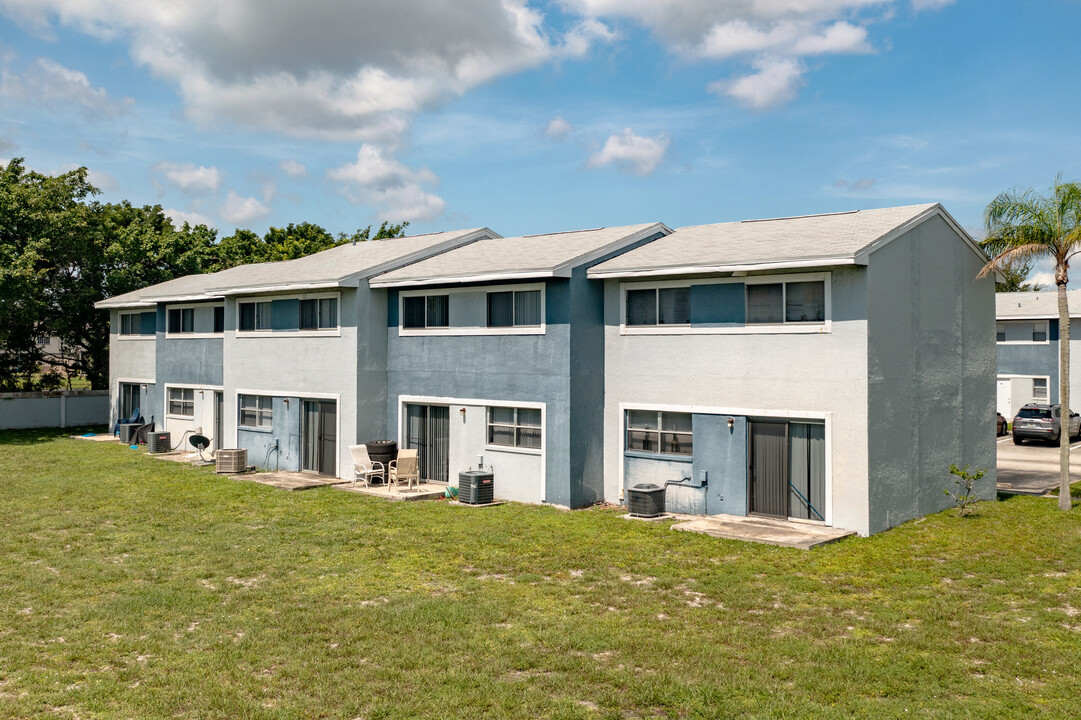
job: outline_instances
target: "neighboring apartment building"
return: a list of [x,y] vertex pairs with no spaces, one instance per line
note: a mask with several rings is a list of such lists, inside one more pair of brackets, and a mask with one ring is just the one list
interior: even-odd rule
[[[1052,287],[1044,291],[1032,292],[998,293],[996,297],[997,411],[1011,420],[1023,405],[1029,403],[1059,403],[1059,326],[1057,289]],[[1071,404],[1076,408],[1081,402],[1081,336],[1081,322],[1081,290],[1071,290],[1067,292],[1072,327],[1078,330],[1071,334]]]
[[253,465],[351,477],[348,445],[385,437],[419,450],[424,477],[452,484],[481,458],[495,470],[498,497],[578,508],[600,500],[620,503],[628,486],[645,481],[667,483],[669,510],[698,514],[759,514],[834,525],[869,534],[945,507],[950,463],[987,468],[979,495],[995,496],[993,278],[976,280],[984,256],[939,204],[671,229],[659,223],[506,239],[484,228],[344,246],[298,260],[240,267],[212,275],[183,278],[99,303],[112,311],[113,416],[126,416],[135,405],[175,435],[199,428],[221,446],[247,448]]
[[386,436],[386,291],[370,291],[368,278],[493,234],[485,228],[344,245],[296,260],[248,265],[212,274],[188,276],[99,302],[97,307],[111,310],[110,374],[113,418],[130,416],[134,408],[172,434],[173,443],[186,448],[185,437],[196,431],[211,438],[211,447],[241,447],[249,450],[249,462],[260,467],[310,471],[346,477],[351,472],[348,445]]
[[988,470],[977,492],[987,499],[995,494],[993,278],[975,278],[986,260],[979,248],[938,204],[845,213],[688,227],[590,269],[588,276],[606,282],[605,413],[605,496],[614,502],[638,482],[669,483],[669,508],[695,514],[755,514],[820,522],[870,534],[947,506],[948,465],[970,465]]

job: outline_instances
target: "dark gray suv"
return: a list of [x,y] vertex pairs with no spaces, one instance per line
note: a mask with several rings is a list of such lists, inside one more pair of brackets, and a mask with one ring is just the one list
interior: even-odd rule
[[[1046,442],[1057,443],[1060,437],[1060,421],[1061,409],[1059,405],[1034,404],[1024,405],[1013,420],[1013,440],[1014,444],[1020,444],[1026,439],[1042,440]],[[1071,411],[1068,427],[1070,438],[1076,438],[1081,435],[1081,415]]]

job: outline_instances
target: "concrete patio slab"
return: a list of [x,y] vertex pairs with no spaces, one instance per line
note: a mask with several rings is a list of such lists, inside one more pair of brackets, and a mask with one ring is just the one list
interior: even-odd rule
[[444,497],[445,484],[432,482],[423,483],[417,488],[410,490],[402,487],[379,484],[368,486],[358,483],[352,486],[351,481],[344,481],[346,483],[335,485],[336,489],[379,498],[391,501],[410,501],[433,500]]
[[670,529],[705,534],[715,537],[803,549],[809,549],[837,541],[856,533],[849,530],[769,518],[717,515],[674,523]]
[[119,438],[111,433],[98,433],[100,434],[80,435],[71,435],[67,437],[72,439],[93,441],[94,442],[114,442],[119,444]]
[[226,474],[227,477],[243,481],[251,481],[289,491],[297,491],[329,486],[334,486],[350,482],[339,478],[308,473],[279,471],[275,472],[263,472],[236,474]]

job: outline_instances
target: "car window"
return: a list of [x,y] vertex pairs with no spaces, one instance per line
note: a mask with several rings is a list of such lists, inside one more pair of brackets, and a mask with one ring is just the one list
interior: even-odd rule
[[1037,418],[1048,419],[1052,418],[1051,411],[1047,409],[1031,408],[1024,408],[1019,411],[1018,417],[1023,418]]

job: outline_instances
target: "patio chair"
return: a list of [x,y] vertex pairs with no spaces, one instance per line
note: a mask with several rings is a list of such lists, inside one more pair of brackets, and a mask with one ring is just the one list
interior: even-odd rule
[[349,446],[354,468],[352,484],[354,487],[358,479],[362,480],[366,488],[370,486],[372,478],[377,477],[382,478],[386,482],[385,466],[380,462],[371,460],[365,444]]
[[396,486],[403,481],[407,483],[407,489],[411,489],[415,481],[419,491],[420,478],[419,474],[417,449],[402,449],[398,451],[397,458],[389,462],[389,483]]
[[114,427],[114,436],[119,436],[120,426],[122,424],[131,424],[138,423],[142,420],[140,410],[139,408],[135,408],[132,412],[132,416],[129,418],[118,418],[118,419]]

